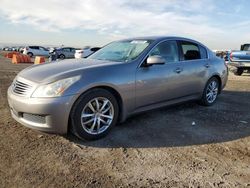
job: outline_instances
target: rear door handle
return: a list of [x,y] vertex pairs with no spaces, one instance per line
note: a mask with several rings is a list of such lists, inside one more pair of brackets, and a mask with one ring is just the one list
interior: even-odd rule
[[180,73],[184,70],[181,68],[177,68],[176,67],[175,72],[179,74]]

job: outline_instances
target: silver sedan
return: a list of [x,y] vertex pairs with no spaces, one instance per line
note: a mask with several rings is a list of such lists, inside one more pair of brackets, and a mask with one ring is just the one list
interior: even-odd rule
[[65,134],[70,130],[77,136],[83,139],[92,140],[100,138],[106,135],[114,125],[125,120],[128,116],[144,111],[191,100],[197,100],[201,104],[207,106],[214,104],[218,96],[227,83],[228,71],[224,61],[218,58],[204,45],[196,41],[184,38],[176,37],[147,37],[143,38],[134,38],[113,42],[107,45],[86,59],[79,59],[65,60],[59,63],[49,63],[41,65],[37,65],[29,67],[19,73],[8,90],[8,99],[12,117],[25,126],[42,131],[61,134]]

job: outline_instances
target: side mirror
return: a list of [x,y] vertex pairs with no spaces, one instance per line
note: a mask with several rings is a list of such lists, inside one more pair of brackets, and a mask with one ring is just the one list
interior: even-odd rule
[[165,64],[166,63],[164,58],[160,57],[162,56],[154,55],[156,56],[149,56],[146,61],[147,65],[148,65],[151,66],[149,65],[161,64]]

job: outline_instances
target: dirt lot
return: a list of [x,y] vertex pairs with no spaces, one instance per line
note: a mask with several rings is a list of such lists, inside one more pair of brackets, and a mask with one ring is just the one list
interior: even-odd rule
[[12,65],[10,61],[0,56],[0,187],[130,187],[250,187],[250,75],[245,73],[242,77],[230,76],[227,86],[215,105],[211,107],[201,107],[194,102],[152,111],[130,118],[124,123],[114,128],[112,132],[104,139],[92,142],[84,142],[70,135],[64,137],[55,135],[48,135],[37,132],[24,127],[12,119],[9,112],[6,96],[7,88],[18,71],[30,65]]

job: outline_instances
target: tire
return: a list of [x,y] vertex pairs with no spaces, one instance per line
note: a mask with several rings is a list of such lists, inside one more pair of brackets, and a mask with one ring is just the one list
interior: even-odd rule
[[27,54],[29,57],[33,57],[33,53],[32,52],[28,52]]
[[240,76],[243,74],[244,70],[241,68],[237,68],[237,69],[234,73],[235,75]]
[[[117,124],[119,113],[119,107],[116,99],[113,94],[108,91],[104,89],[94,89],[85,93],[81,96],[79,98],[74,104],[70,114],[71,127],[71,132],[75,135],[81,139],[88,140],[96,140],[106,136],[113,126]],[[99,109],[96,102],[97,99],[99,106]],[[106,102],[106,105],[103,104]],[[84,115],[85,113],[85,117],[83,117]]]
[[[219,90],[220,84],[218,79],[214,77],[210,78],[212,79],[209,79],[204,89],[202,97],[200,101],[200,104],[204,106],[209,106],[213,105],[216,101],[219,93]],[[216,85],[213,85],[214,84]]]
[[59,59],[63,60],[64,58],[65,60],[65,55],[64,54],[60,54],[59,57]]

